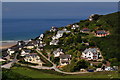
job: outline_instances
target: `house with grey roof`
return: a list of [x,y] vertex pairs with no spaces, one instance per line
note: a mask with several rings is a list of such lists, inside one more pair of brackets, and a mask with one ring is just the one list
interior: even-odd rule
[[32,53],[25,55],[24,61],[25,60],[27,62],[39,64],[41,66],[42,66],[42,62],[43,63],[40,58],[37,54],[38,53]]
[[25,48],[32,49],[35,47],[37,47],[39,43],[40,42],[36,40],[33,40],[29,41],[25,47]]
[[82,53],[81,58],[88,60],[96,60],[100,58],[101,56],[100,50],[97,48],[89,48],[85,49]]
[[24,56],[30,53],[32,51],[29,49],[24,49],[21,51],[21,55],[19,56]]
[[70,31],[62,30],[64,31],[58,31],[56,35],[56,37],[60,38],[61,37],[63,36],[63,33],[70,33]]
[[71,55],[65,54],[61,54],[60,57],[60,65],[63,66],[70,64],[71,60]]
[[50,32],[55,32],[59,29],[56,27],[52,27],[50,30]]
[[53,51],[54,57],[58,57],[62,54],[64,54],[62,49],[58,48],[57,50]]

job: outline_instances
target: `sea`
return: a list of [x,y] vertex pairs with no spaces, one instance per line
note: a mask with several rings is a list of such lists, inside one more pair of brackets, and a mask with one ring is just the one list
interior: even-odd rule
[[3,19],[2,22],[2,41],[4,42],[8,42],[21,40],[25,40],[34,39],[34,38],[39,36],[41,34],[48,30],[50,30],[52,26],[59,27],[63,27],[69,24],[72,24],[80,21],[82,19]]

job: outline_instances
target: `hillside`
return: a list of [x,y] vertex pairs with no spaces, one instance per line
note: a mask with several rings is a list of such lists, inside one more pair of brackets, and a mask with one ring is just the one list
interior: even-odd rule
[[120,65],[119,60],[120,62],[120,57],[119,59],[120,53],[120,46],[119,48],[120,44],[120,30],[119,32],[120,28],[119,26],[120,24],[119,25],[120,19],[120,12],[115,12],[117,13],[114,13],[102,16],[98,19],[96,23],[103,24],[101,25],[106,25],[105,29],[106,27],[110,32],[112,34],[104,38],[97,38],[95,37],[90,40],[94,40],[99,48],[102,50],[103,56],[104,56],[106,60],[108,60],[112,62],[112,65]]
[[[57,33],[55,32],[46,31],[45,33],[45,36],[43,40],[43,41],[47,43],[47,46],[44,47],[45,50],[50,52],[52,55],[52,52],[58,48],[62,48],[65,53],[68,54],[72,55],[75,58],[79,58],[81,55],[82,51],[86,49],[87,48],[92,47],[96,47],[100,48],[100,49],[105,60],[106,61],[110,61],[111,63],[111,65],[120,65],[119,60],[120,62],[120,57],[119,59],[120,53],[119,42],[120,38],[119,25],[118,23],[120,19],[119,14],[120,16],[120,12],[115,12],[117,13],[113,13],[105,15],[99,15],[96,20],[91,21],[87,20],[82,20],[79,22],[72,24],[72,25],[77,24],[80,26],[79,28],[75,30],[71,30],[71,25],[68,25],[57,29],[60,30],[61,30],[65,28],[70,31],[72,32],[70,33],[64,33],[64,36],[59,39],[59,45],[53,46],[55,45],[49,45],[49,44],[52,39],[51,37],[55,35]],[[110,32],[110,35],[105,37],[97,37],[93,36],[92,31],[93,32],[98,30],[106,30]],[[81,33],[80,30],[86,27],[92,30],[91,34],[90,32],[89,34],[87,33]],[[82,43],[82,41],[87,42],[89,42],[89,46],[86,45]],[[53,60],[54,62],[54,59]]]

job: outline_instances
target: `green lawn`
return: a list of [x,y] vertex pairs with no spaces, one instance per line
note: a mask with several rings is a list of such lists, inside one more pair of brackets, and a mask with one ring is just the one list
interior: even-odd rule
[[82,74],[72,75],[66,75],[58,73],[54,71],[48,70],[49,71],[45,70],[36,70],[24,67],[13,67],[12,70],[13,72],[26,76],[34,78],[110,78],[110,77],[114,78],[118,78],[119,77],[120,78],[118,75],[118,73],[114,71],[115,72],[103,72],[89,73]]

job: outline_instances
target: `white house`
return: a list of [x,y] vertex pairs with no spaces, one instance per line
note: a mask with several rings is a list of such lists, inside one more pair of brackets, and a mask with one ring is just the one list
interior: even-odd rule
[[59,48],[53,52],[54,56],[54,57],[58,57],[62,54],[65,54],[61,51],[63,50]]
[[57,38],[59,38],[63,36],[63,33],[70,33],[70,31],[62,30],[64,31],[58,31],[56,35]]
[[58,45],[59,40],[52,40],[50,43],[50,45]]
[[41,34],[39,37],[40,40],[44,38],[44,34]]
[[24,46],[26,43],[23,41],[19,41],[17,42],[18,46]]
[[96,60],[100,58],[98,57],[102,57],[101,56],[100,52],[98,48],[87,48],[89,49],[85,49],[82,53],[81,58],[83,58],[89,60]]
[[41,67],[42,65],[42,60],[41,62],[39,55],[38,57],[37,53],[33,53],[25,55],[24,61],[25,60],[27,62],[39,64]]
[[80,26],[76,24],[72,26],[71,29],[75,29],[74,30]]
[[50,30],[50,32],[54,32],[58,30],[57,27],[52,27]]
[[65,54],[61,54],[60,57],[60,65],[63,66],[70,64],[71,60],[71,55]]
[[10,47],[7,51],[8,54],[11,55],[16,52],[15,51],[14,49],[10,49]]
[[33,49],[35,47],[33,43],[29,43],[24,47],[28,49]]
[[30,50],[26,49],[28,50],[24,49],[26,50],[22,50],[21,52],[21,56],[24,56],[30,53],[32,51]]
[[96,14],[91,14],[89,17],[89,21],[92,21],[99,18],[98,16],[100,15]]
[[29,41],[27,45],[24,47],[28,49],[33,49],[33,48],[38,46],[39,45],[39,41],[35,40],[37,41],[34,40],[30,41]]
[[96,68],[96,70],[97,72],[102,71],[103,71],[102,68]]
[[5,60],[1,58],[0,57],[0,62],[5,61],[7,60]]
[[53,35],[52,40],[59,39],[59,37],[55,36],[54,37]]
[[109,66],[110,67],[105,67],[105,71],[113,71],[114,69],[113,68]]

